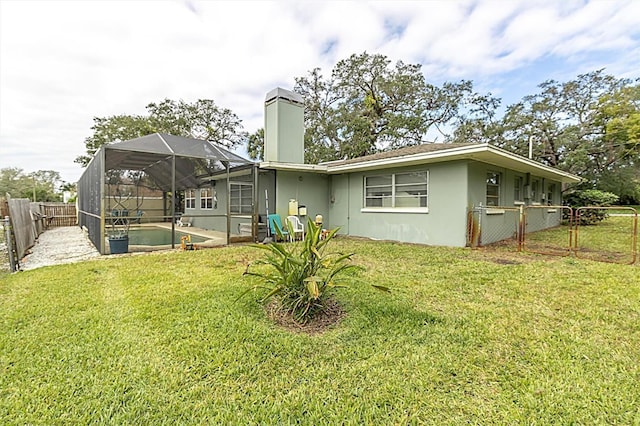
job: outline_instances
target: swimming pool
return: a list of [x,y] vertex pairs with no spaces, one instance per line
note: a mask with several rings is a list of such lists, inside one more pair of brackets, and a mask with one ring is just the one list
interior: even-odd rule
[[[158,227],[143,227],[139,228],[131,228],[129,231],[129,245],[142,245],[150,246],[171,245],[171,230],[169,229]],[[207,240],[207,238],[191,234],[176,230],[175,240],[174,244],[181,244],[181,237],[187,235],[191,235],[191,243],[201,243]]]

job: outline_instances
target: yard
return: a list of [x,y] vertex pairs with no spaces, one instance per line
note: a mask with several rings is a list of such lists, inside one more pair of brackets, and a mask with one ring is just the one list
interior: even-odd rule
[[[283,330],[266,318],[256,293],[236,301],[237,297],[255,282],[241,276],[247,263],[263,252],[247,246],[188,252],[169,252],[119,257],[39,269],[0,277],[0,419],[9,424],[113,423],[118,424],[390,424],[527,423],[636,424],[640,422],[640,267],[593,262],[572,257],[549,257],[514,253],[503,247],[475,250],[422,246],[337,238],[334,249],[356,251],[355,262],[367,268],[336,296],[348,313],[339,324],[321,335],[311,335]],[[392,287],[391,296],[371,289],[370,283]]]

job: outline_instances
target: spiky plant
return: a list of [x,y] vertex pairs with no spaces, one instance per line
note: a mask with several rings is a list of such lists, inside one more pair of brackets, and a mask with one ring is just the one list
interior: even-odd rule
[[[312,221],[308,219],[306,235],[301,243],[274,243],[254,246],[267,252],[264,257],[248,265],[244,275],[257,277],[263,282],[245,291],[241,296],[254,289],[265,289],[269,291],[262,299],[263,303],[271,299],[276,299],[280,309],[292,315],[295,321],[305,324],[316,314],[323,309],[331,290],[344,286],[339,284],[341,276],[360,267],[351,264],[353,253],[330,252],[326,249],[338,230],[334,229],[323,234],[323,230]],[[260,267],[256,265],[266,265],[266,267]]]

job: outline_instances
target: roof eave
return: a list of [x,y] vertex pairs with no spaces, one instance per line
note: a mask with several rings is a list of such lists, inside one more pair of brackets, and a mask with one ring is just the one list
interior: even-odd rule
[[576,183],[582,179],[575,175],[552,168],[485,143],[465,146],[442,150],[362,162],[338,165],[326,164],[328,174],[336,174],[361,171],[376,170],[388,168],[410,166],[445,161],[466,160],[470,159],[487,163],[502,167],[510,168],[524,172],[532,172],[543,177],[548,177],[566,183]]

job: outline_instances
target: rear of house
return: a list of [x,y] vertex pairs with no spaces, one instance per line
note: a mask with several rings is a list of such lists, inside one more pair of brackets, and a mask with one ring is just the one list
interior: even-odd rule
[[[304,164],[303,102],[299,94],[278,88],[268,93],[265,102],[265,161],[232,173],[228,187],[225,175],[213,178],[209,187],[190,190],[185,197],[185,215],[194,214],[196,226],[214,229],[225,229],[223,215],[198,222],[197,216],[203,209],[224,212],[228,202],[231,208],[231,230],[254,227],[259,231],[257,240],[263,239],[267,213],[278,213],[283,219],[290,214],[298,215],[304,224],[309,219],[322,214],[325,228],[340,228],[340,234],[423,244],[463,247],[468,243],[468,220],[470,211],[478,210],[486,233],[483,244],[513,237],[517,208],[521,205],[560,205],[563,185],[579,181],[578,177],[543,165],[487,144],[425,144],[348,160],[314,164]],[[556,226],[560,221],[558,210],[539,209],[544,218],[535,222],[540,228]]]

